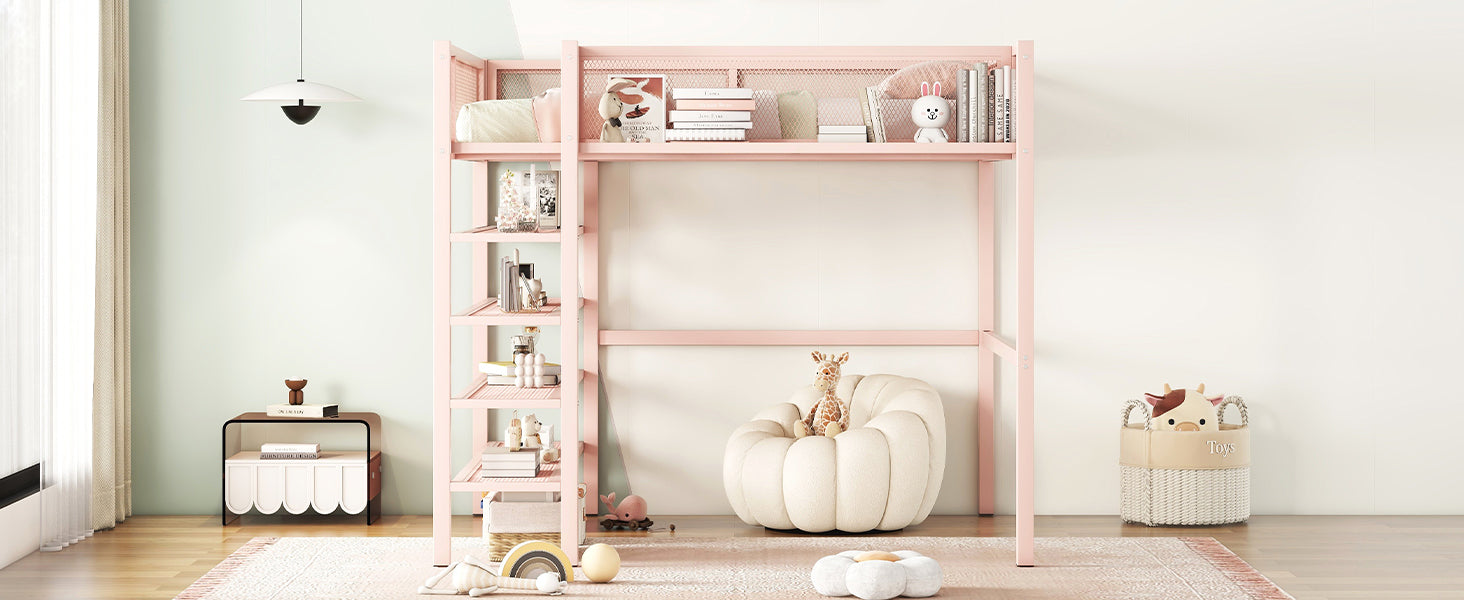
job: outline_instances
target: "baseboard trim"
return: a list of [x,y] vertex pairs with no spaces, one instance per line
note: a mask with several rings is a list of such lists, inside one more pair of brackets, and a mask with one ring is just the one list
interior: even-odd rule
[[0,479],[0,510],[30,496],[40,492],[40,464],[36,464]]

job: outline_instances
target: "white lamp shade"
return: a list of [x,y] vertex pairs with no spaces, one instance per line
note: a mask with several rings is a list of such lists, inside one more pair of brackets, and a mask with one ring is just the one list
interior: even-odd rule
[[279,102],[283,101],[288,102],[302,101],[319,102],[360,102],[360,98],[338,88],[318,83],[303,81],[295,81],[267,87],[241,98],[244,101]]

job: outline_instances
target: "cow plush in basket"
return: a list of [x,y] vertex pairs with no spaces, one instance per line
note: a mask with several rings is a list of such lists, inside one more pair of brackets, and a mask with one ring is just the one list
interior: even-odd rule
[[1199,384],[1195,390],[1173,389],[1165,383],[1163,395],[1145,394],[1147,400],[1151,407],[1150,428],[1155,431],[1218,431],[1217,413],[1215,407],[1223,400],[1223,396],[1208,397],[1204,395],[1204,384]]

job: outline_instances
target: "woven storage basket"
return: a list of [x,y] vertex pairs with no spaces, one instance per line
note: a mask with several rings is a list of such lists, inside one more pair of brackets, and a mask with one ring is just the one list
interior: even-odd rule
[[[500,494],[494,493],[484,498],[483,523],[483,536],[489,547],[489,561],[500,562],[509,550],[520,543],[527,541],[545,541],[558,545],[561,541],[558,529],[560,501],[531,502],[527,501],[509,502],[498,500]],[[583,516],[585,503],[585,486],[581,484],[578,497],[579,514]],[[579,519],[578,540],[583,543],[586,534],[584,518]]]
[[[1250,515],[1250,441],[1247,409],[1241,396],[1227,396],[1217,407],[1219,432],[1157,431],[1150,429],[1149,405],[1141,400],[1131,400],[1124,406],[1120,445],[1121,457],[1121,516],[1123,520],[1150,525],[1215,525],[1246,521]],[[1224,423],[1224,411],[1232,404],[1239,408],[1242,424],[1236,425]],[[1130,413],[1139,408],[1145,417],[1144,423],[1129,423]]]

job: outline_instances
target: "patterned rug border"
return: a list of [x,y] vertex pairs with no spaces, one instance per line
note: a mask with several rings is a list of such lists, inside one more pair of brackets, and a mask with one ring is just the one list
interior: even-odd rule
[[[1255,600],[1296,600],[1258,570],[1213,537],[1176,537],[1184,544]],[[262,536],[253,538],[231,554],[176,596],[173,600],[197,600],[206,596],[244,566],[283,538],[278,536]],[[586,542],[614,540],[618,538],[592,538]]]
[[1210,537],[1180,537],[1182,541],[1238,586],[1244,590],[1257,600],[1293,600],[1295,599],[1247,562],[1217,540]]
[[250,560],[267,549],[282,538],[278,537],[255,537],[227,557],[175,597],[174,600],[196,600],[210,593],[236,571],[242,567]]

